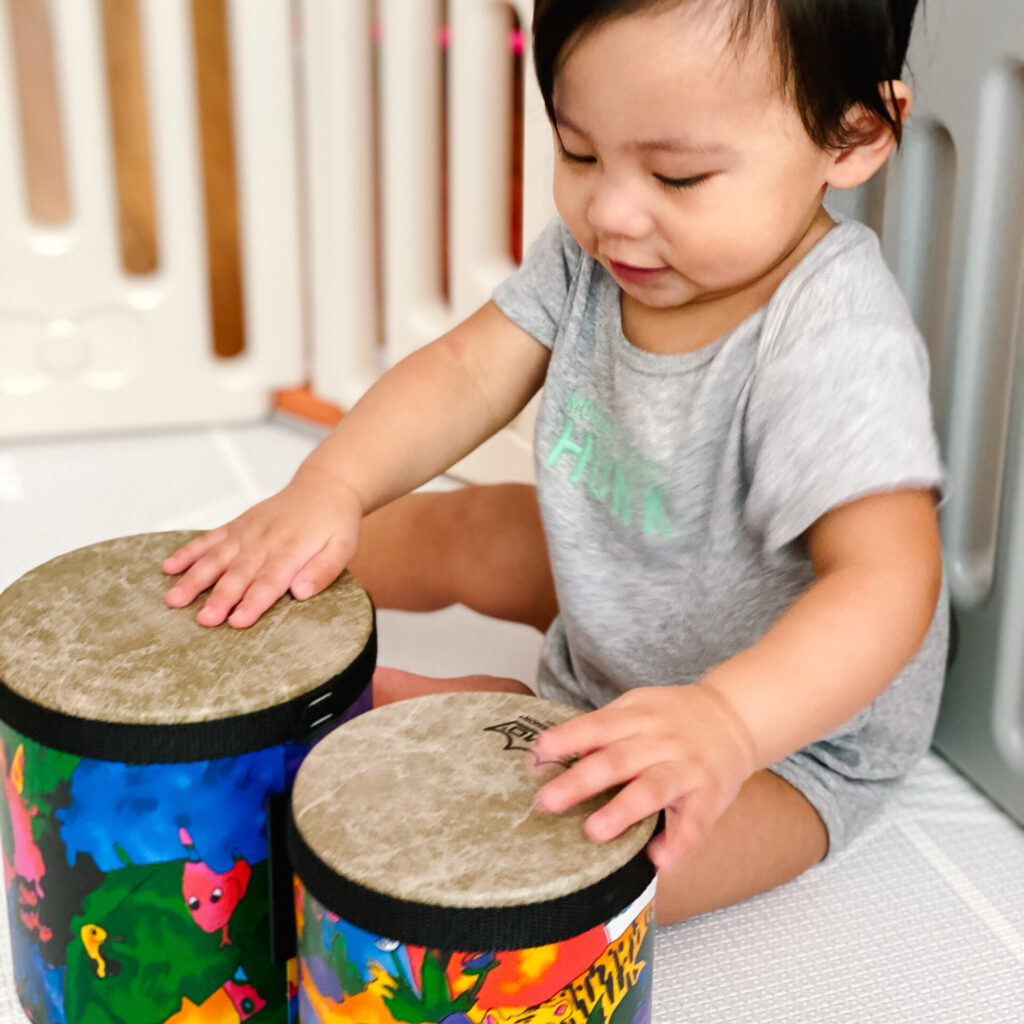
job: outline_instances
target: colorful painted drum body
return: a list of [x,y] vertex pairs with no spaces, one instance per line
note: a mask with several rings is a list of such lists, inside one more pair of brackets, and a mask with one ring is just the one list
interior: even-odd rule
[[379,708],[339,728],[315,747],[299,771],[293,791],[289,849],[295,870],[300,969],[299,1011],[302,1024],[425,1022],[436,1024],[635,1024],[649,1021],[654,933],[654,870],[644,850],[657,822],[649,818],[607,844],[594,844],[583,834],[583,821],[601,801],[594,799],[560,816],[535,811],[534,794],[544,777],[530,770],[529,746],[539,732],[578,713],[554,702],[508,694],[460,693],[418,698]]
[[283,598],[247,631],[195,625],[195,609],[171,610],[161,600],[169,582],[159,569],[159,560],[193,535],[172,533],[123,538],[74,551],[31,571],[0,595],[0,832],[17,996],[35,1024],[148,1024],[253,1021],[258,1024],[294,1019],[296,971],[291,872],[283,858],[287,791],[312,741],[332,726],[369,708],[376,643],[373,605],[350,575],[307,603]]

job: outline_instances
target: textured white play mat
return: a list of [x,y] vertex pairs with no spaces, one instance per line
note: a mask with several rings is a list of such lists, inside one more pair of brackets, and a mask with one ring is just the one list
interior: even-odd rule
[[[925,760],[876,824],[843,854],[785,888],[736,907],[660,931],[656,949],[654,1024],[1022,1024],[1024,1020],[1024,831],[934,754]],[[211,524],[233,514],[282,485],[315,439],[278,423],[230,430],[0,446],[0,590],[32,566],[66,550],[113,535]],[[537,635],[524,627],[495,624],[457,608],[427,616],[381,613],[381,662],[436,674],[490,670],[526,676],[536,652]],[[0,1024],[26,1024],[12,991],[7,928],[0,926]]]

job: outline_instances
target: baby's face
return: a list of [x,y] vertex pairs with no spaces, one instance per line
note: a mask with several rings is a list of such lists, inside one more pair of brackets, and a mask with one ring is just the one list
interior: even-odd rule
[[822,223],[821,202],[835,156],[821,151],[808,136],[795,107],[782,93],[773,57],[759,41],[730,48],[726,29],[700,8],[720,5],[683,5],[668,11],[613,19],[584,34],[563,59],[555,81],[556,140],[555,200],[560,214],[582,247],[608,269],[625,293],[649,308],[670,309],[708,300],[739,301],[790,257]]

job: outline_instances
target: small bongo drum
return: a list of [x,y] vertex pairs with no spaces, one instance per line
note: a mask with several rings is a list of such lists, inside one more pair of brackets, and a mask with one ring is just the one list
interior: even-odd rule
[[84,1024],[185,1024],[192,1021],[288,1021],[297,980],[291,875],[283,855],[288,791],[299,764],[314,739],[335,724],[370,708],[376,641],[373,605],[353,577],[345,575],[321,595],[302,603],[283,597],[250,629],[204,628],[194,622],[195,609],[169,609],[162,600],[169,583],[158,567],[161,558],[190,539],[191,533],[163,533],[107,541],[63,555],[26,574],[0,595],[0,830],[18,999],[32,1021]]
[[609,843],[595,844],[583,832],[583,820],[602,802],[595,798],[559,816],[536,811],[533,802],[540,779],[529,770],[531,743],[541,731],[578,713],[552,701],[500,693],[459,693],[423,697],[381,707],[336,730],[315,747],[300,769],[293,791],[289,847],[295,872],[300,968],[299,1015],[303,1023],[420,1021],[441,1024],[631,1024],[649,1021],[654,933],[654,870],[644,850],[657,821],[648,818]]

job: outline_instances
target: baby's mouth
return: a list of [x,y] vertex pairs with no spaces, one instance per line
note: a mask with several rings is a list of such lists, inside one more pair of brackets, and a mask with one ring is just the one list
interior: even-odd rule
[[635,283],[644,283],[655,279],[669,270],[668,266],[645,267],[630,265],[613,260],[609,260],[610,269],[615,276],[621,279]]

